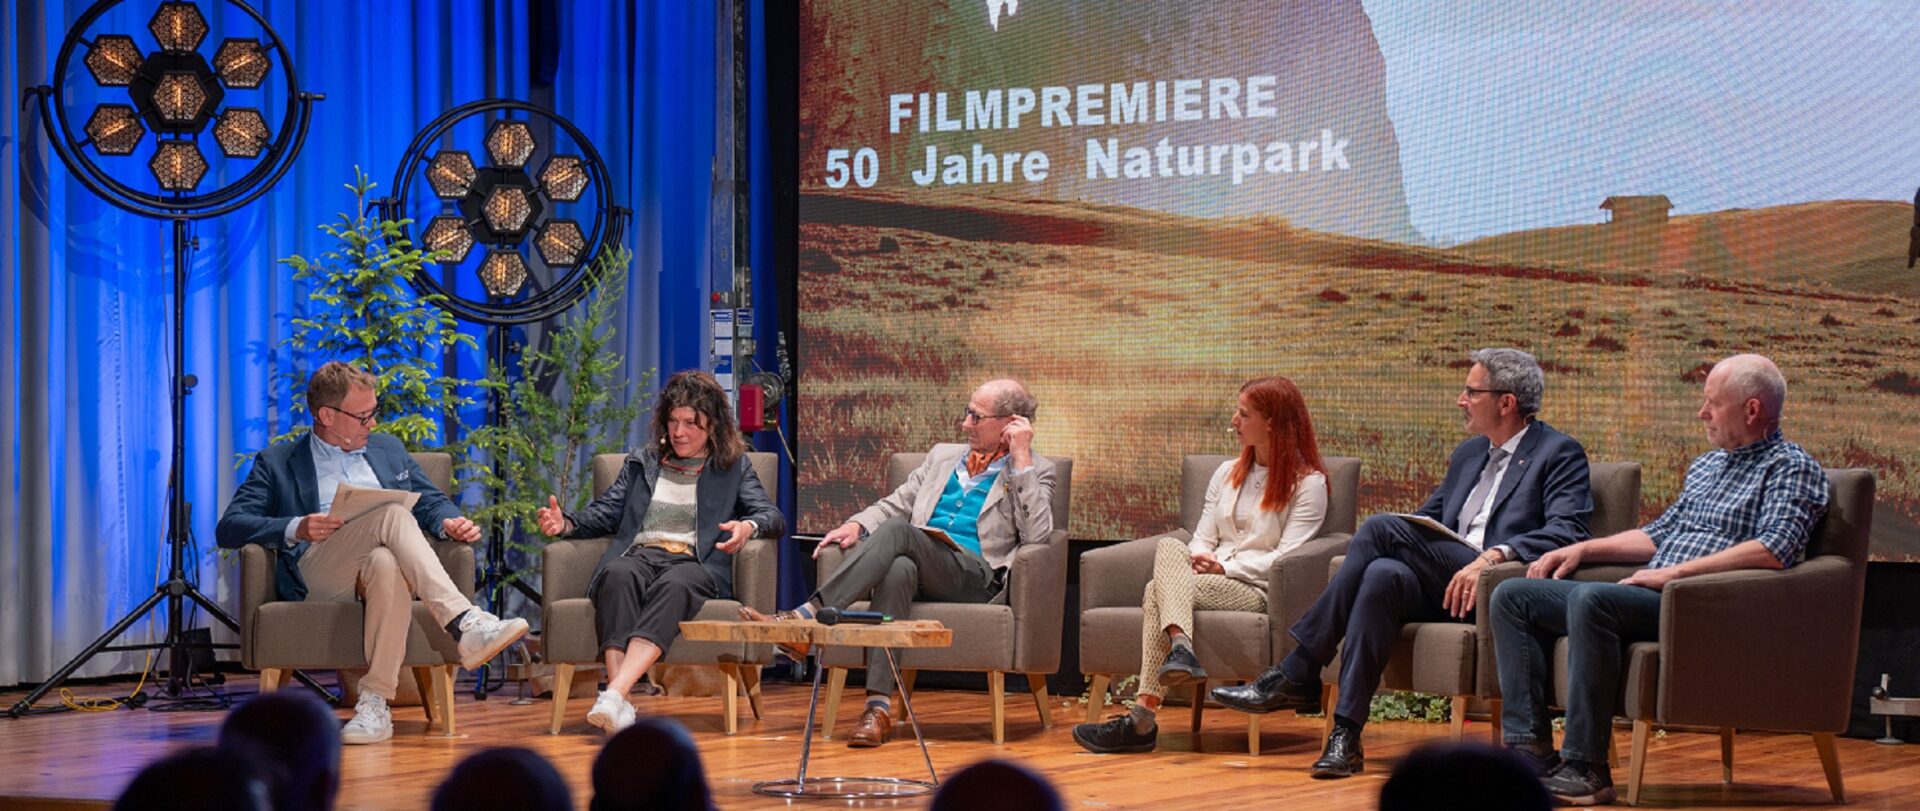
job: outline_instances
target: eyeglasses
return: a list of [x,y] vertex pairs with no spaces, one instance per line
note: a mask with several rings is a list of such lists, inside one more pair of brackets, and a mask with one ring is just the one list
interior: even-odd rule
[[1469,398],[1479,394],[1511,394],[1512,390],[1496,389],[1484,389],[1471,387],[1467,387],[1463,389],[1462,395]]
[[370,427],[374,421],[377,409],[367,411],[363,414],[358,414],[344,410],[334,406],[322,406],[320,407],[330,409],[354,419],[363,427]]
[[963,413],[961,421],[964,423],[969,421],[980,422],[992,419],[1000,419],[1005,418],[1010,415],[983,415],[968,407]]

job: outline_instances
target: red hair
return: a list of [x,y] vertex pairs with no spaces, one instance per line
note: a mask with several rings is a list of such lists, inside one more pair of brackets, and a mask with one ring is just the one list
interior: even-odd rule
[[[1250,380],[1239,389],[1248,399],[1255,416],[1266,420],[1268,429],[1267,446],[1271,465],[1260,503],[1261,510],[1272,512],[1283,509],[1289,504],[1301,479],[1311,472],[1325,473],[1308,410],[1301,393],[1295,384],[1285,377],[1273,376]],[[1249,446],[1244,448],[1229,476],[1229,481],[1235,488],[1241,486],[1257,461],[1255,449]]]

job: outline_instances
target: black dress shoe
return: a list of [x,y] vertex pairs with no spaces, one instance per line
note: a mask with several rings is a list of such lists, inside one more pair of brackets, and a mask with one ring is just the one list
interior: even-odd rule
[[1163,664],[1157,672],[1158,678],[1162,685],[1167,688],[1179,687],[1194,682],[1205,681],[1208,677],[1189,647],[1177,645],[1172,647]]
[[1318,779],[1331,779],[1348,777],[1361,773],[1364,767],[1364,759],[1359,730],[1336,724],[1329,738],[1322,756],[1311,765],[1311,777]]
[[1266,671],[1254,683],[1247,685],[1215,688],[1209,692],[1213,699],[1227,708],[1249,713],[1261,714],[1290,709],[1308,713],[1320,712],[1321,686],[1317,684],[1308,685],[1292,682],[1283,675],[1277,666]]
[[1157,729],[1144,732],[1137,731],[1131,714],[1120,714],[1101,723],[1085,723],[1074,726],[1072,733],[1074,740],[1084,748],[1095,753],[1140,753],[1152,751],[1156,746]]

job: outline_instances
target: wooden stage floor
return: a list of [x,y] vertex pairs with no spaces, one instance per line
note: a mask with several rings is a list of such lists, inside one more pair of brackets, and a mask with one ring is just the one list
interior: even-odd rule
[[[1210,709],[1200,736],[1187,734],[1187,710],[1169,707],[1158,752],[1143,756],[1095,756],[1078,749],[1067,731],[1085,712],[1056,697],[1055,728],[1043,730],[1027,694],[1007,695],[1007,744],[990,744],[986,695],[928,689],[915,694],[935,765],[944,777],[979,759],[996,756],[1025,762],[1054,780],[1071,808],[1211,808],[1247,803],[1293,811],[1371,809],[1394,762],[1418,745],[1445,739],[1445,726],[1397,722],[1374,724],[1365,733],[1368,773],[1342,781],[1311,781],[1304,768],[1318,754],[1319,721],[1282,713],[1264,719],[1262,756],[1248,757],[1242,715]],[[122,711],[103,713],[63,713],[0,721],[0,808],[104,808],[143,765],[177,748],[212,742],[225,713]],[[587,807],[588,773],[602,739],[583,719],[591,700],[575,697],[562,735],[545,734],[551,703],[511,706],[512,689],[483,703],[462,692],[457,703],[458,738],[426,734],[420,708],[396,708],[396,737],[390,744],[347,748],[343,760],[342,809],[422,809],[438,782],[460,758],[492,745],[528,746],[551,759],[573,788],[578,809]],[[1809,737],[1745,733],[1737,737],[1734,785],[1721,785],[1718,736],[1677,732],[1652,741],[1643,806],[1732,809],[1828,804],[1831,800]],[[641,712],[673,717],[687,726],[697,739],[721,809],[762,808],[789,804],[751,793],[753,782],[794,776],[807,702],[805,686],[767,683],[765,690],[767,718],[756,722],[745,711],[738,736],[723,735],[716,698],[635,698]],[[1839,750],[1850,806],[1863,809],[1908,809],[1920,806],[1920,746],[1883,746],[1861,739],[1840,739]],[[839,741],[816,742],[810,775],[926,776],[909,734],[878,750],[851,751]],[[237,697],[251,696],[257,684],[244,674],[222,688]],[[97,685],[75,691],[98,696],[124,694],[131,685]],[[857,807],[925,807],[921,799],[852,804]],[[1468,724],[1469,740],[1487,734],[1486,724]],[[0,706],[9,706],[22,695],[0,693]],[[826,807],[821,801],[794,801],[795,805]],[[1624,752],[1628,735],[1616,731]],[[843,709],[842,733],[851,722]]]

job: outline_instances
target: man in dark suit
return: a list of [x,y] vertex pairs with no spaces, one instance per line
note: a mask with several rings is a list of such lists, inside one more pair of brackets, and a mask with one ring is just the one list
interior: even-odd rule
[[[412,618],[411,600],[416,595],[456,640],[463,666],[474,669],[528,632],[525,619],[504,621],[473,606],[453,584],[427,539],[427,533],[463,543],[479,539],[480,531],[430,480],[395,437],[370,433],[377,407],[376,378],[344,362],[323,365],[309,381],[306,401],[315,422],[307,435],[263,449],[215,528],[218,545],[226,549],[258,544],[277,550],[276,592],[280,600],[363,600],[366,605],[364,643],[369,670],[359,683],[360,695],[355,714],[342,733],[345,744],[384,742],[393,734],[388,702],[394,697]],[[411,491],[419,496],[411,511],[392,503],[344,521],[330,514],[337,488],[341,485]]]
[[1290,631],[1300,646],[1251,685],[1213,689],[1212,696],[1224,706],[1252,713],[1319,708],[1321,669],[1333,659],[1343,638],[1346,643],[1341,669],[1334,730],[1311,772],[1318,778],[1346,777],[1361,772],[1364,760],[1359,734],[1392,649],[1405,622],[1466,618],[1473,608],[1480,569],[1507,560],[1533,561],[1550,551],[1586,538],[1592,508],[1586,452],[1578,442],[1537,419],[1545,382],[1534,357],[1515,349],[1495,348],[1473,352],[1465,389],[1455,401],[1472,436],[1455,449],[1445,478],[1416,513],[1448,529],[1444,532],[1395,515],[1374,515],[1354,535],[1343,564],[1320,597]]

